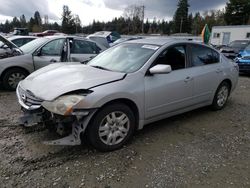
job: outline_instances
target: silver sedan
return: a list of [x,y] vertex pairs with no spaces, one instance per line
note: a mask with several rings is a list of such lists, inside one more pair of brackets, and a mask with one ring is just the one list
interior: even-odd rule
[[[208,46],[189,41],[163,38],[151,38],[131,41],[115,46],[97,56],[86,64],[69,65],[61,64],[50,65],[33,73],[20,83],[17,89],[17,96],[25,114],[21,119],[23,126],[33,126],[39,124],[54,124],[59,134],[66,136],[61,139],[47,142],[47,144],[64,145],[76,145],[81,143],[82,137],[86,137],[92,146],[101,151],[110,151],[122,147],[132,136],[135,130],[142,129],[144,125],[181,113],[205,106],[210,106],[216,110],[223,109],[231,93],[235,89],[238,79],[238,65],[228,60],[216,50]],[[72,131],[67,132],[68,128]]]

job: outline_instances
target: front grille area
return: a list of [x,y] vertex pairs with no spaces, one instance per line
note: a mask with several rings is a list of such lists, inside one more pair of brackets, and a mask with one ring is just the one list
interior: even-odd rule
[[21,101],[26,105],[30,107],[33,106],[40,106],[43,101],[43,100],[36,97],[31,91],[27,90],[27,91],[23,89],[20,87],[18,87],[19,96]]

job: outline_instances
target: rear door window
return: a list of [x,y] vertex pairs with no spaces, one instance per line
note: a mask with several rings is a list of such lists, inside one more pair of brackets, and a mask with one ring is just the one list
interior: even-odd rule
[[97,54],[99,53],[99,49],[97,47],[95,43],[87,41],[81,40],[73,40],[73,44],[71,48],[71,53],[74,54]]
[[41,51],[41,55],[46,56],[60,56],[61,54],[61,52],[65,39],[57,39],[55,40],[54,40],[48,43],[42,47]]
[[192,65],[193,67],[197,66],[201,66],[211,64],[219,63],[219,53],[213,50],[212,49],[205,46],[197,45],[192,45],[191,48],[191,53]]

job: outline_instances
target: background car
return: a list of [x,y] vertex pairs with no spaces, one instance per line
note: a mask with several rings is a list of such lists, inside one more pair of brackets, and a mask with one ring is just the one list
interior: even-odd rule
[[29,33],[28,28],[14,28],[14,30],[12,34],[13,35],[27,36],[29,35]]
[[236,58],[238,54],[242,51],[250,44],[250,40],[237,40],[233,41],[227,46],[222,47],[220,50],[220,52],[224,54],[227,58],[232,59]]
[[250,45],[248,45],[244,50],[239,53],[235,60],[239,67],[239,71],[243,73],[250,73]]
[[110,32],[112,31],[101,31],[97,32],[93,34],[87,36],[87,38],[97,42],[97,43],[101,44],[106,47],[109,48],[111,44],[120,38],[121,38],[120,34],[118,32],[114,31]]
[[235,89],[238,79],[238,65],[230,61],[213,48],[205,45],[185,40],[155,38],[129,41],[113,47],[100,54],[85,65],[81,64],[68,65],[62,64],[50,65],[33,73],[20,83],[17,89],[17,96],[20,104],[25,110],[25,114],[21,119],[24,126],[33,126],[39,123],[45,124],[49,122],[60,130],[71,130],[68,136],[61,139],[47,142],[53,145],[77,145],[81,143],[81,139],[84,135],[93,147],[101,151],[110,151],[120,148],[129,141],[136,129],[142,129],[144,125],[201,107],[211,105],[216,111],[221,109],[225,106],[231,92]]
[[19,48],[23,54],[17,57],[13,57],[7,58],[0,60],[0,79],[5,89],[11,90],[15,90],[16,87],[19,81],[25,78],[29,74],[34,71],[49,64],[57,62],[64,62],[68,61],[73,62],[80,62],[87,61],[106,49],[106,48],[88,39],[72,36],[50,36],[36,39]]
[[21,50],[12,42],[4,37],[0,35],[0,60],[5,58],[21,55],[23,54]]
[[37,39],[37,37],[33,36],[11,36],[13,37],[9,37],[8,40],[15,44],[17,47],[20,47],[35,39]]
[[44,31],[40,33],[34,33],[34,35],[38,37],[51,36],[55,34],[55,33],[59,33],[59,31],[55,30],[48,30]]

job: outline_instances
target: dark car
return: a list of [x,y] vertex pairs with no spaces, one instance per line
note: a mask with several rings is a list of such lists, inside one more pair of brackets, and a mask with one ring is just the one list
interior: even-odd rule
[[245,73],[250,73],[250,45],[248,45],[244,50],[239,53],[235,60],[239,67],[239,71]]
[[236,40],[234,41],[233,41],[227,46],[221,48],[220,51],[222,53],[228,58],[231,59],[235,59],[239,53],[245,49],[250,43],[250,40]]
[[51,36],[55,34],[55,33],[59,33],[59,31],[55,30],[46,30],[46,31],[39,33],[35,33],[35,36],[41,37],[46,36]]

